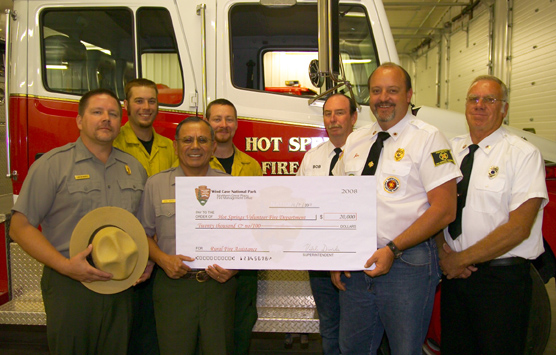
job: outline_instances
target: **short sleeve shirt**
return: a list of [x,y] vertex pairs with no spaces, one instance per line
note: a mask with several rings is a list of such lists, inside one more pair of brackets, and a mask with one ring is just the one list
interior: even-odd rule
[[[462,235],[453,241],[445,228],[445,238],[449,246],[456,251],[465,250],[482,239],[495,229],[509,220],[509,214],[531,198],[543,198],[541,207],[545,206],[548,202],[543,159],[538,149],[530,143],[508,132],[504,127],[500,128],[481,141],[477,150],[474,155],[474,161],[469,183],[466,203],[462,216]],[[529,237],[516,247],[499,258],[503,258],[519,256],[528,259],[534,259],[544,251],[541,232],[543,215],[543,208],[540,208]],[[458,166],[469,151],[468,147],[472,142],[469,134],[452,139],[452,147]]]
[[311,149],[305,154],[297,172],[297,176],[328,176],[331,161],[335,154],[335,146],[330,141],[326,141]]
[[52,150],[40,157],[31,167],[18,198],[12,210],[23,213],[34,227],[42,226],[42,232],[49,242],[65,257],[69,257],[69,244],[72,232],[78,222],[85,214],[99,207],[110,206],[120,207],[134,214],[136,213],[147,176],[145,170],[138,161],[129,154],[113,149],[106,164],[97,159],[85,146],[80,138],[75,142]]
[[[388,131],[390,138],[384,141],[384,147],[380,157],[375,175],[377,182],[377,206],[368,206],[377,210],[377,239],[379,248],[383,247],[413,224],[430,206],[426,193],[451,180],[462,176],[452,157],[449,143],[442,133],[435,127],[420,120],[408,113],[404,118]],[[359,129],[348,137],[342,157],[337,164],[334,170],[334,175],[361,175],[365,165],[371,147],[381,129],[377,122],[373,124]]]
[[[175,255],[176,251],[175,196],[175,181],[176,177],[186,176],[180,166],[163,171],[149,178],[145,186],[145,191],[142,197],[138,213],[138,218],[142,224],[148,237],[153,237],[156,233],[159,248],[165,253],[169,255]],[[210,168],[205,176],[231,176],[221,171]]]

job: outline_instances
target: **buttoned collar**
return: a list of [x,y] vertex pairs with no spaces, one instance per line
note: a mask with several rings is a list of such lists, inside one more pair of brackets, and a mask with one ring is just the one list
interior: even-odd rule
[[114,154],[115,148],[112,148],[111,152],[106,164],[102,163],[92,152],[90,152],[83,142],[80,136],[75,143],[76,151],[75,158],[75,162],[85,161],[83,160],[91,159],[100,163],[101,163],[107,167],[115,163],[115,159]]
[[[390,134],[390,138],[392,138],[395,142],[398,139],[410,120],[410,119],[415,118],[412,114],[408,111],[404,117],[397,124],[386,131]],[[378,133],[382,131],[382,129],[377,121],[372,126],[371,130],[372,134],[371,137],[375,137]]]
[[[507,130],[502,126],[478,143],[479,149],[487,155],[494,149],[496,145],[500,142],[507,136]],[[463,143],[464,143],[459,152],[456,152],[459,154],[464,151],[468,150],[469,145],[473,144],[472,140],[470,135],[467,135]]]

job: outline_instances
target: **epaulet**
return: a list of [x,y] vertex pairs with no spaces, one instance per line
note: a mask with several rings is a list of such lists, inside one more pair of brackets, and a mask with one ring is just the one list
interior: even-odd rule
[[74,148],[75,148],[76,143],[74,141],[63,146],[58,147],[51,150],[46,153],[42,156],[40,157],[43,158],[48,159],[57,155],[58,154],[66,152]]

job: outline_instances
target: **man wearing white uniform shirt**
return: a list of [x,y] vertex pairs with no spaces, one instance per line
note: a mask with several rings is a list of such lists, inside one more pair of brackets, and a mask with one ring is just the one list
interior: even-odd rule
[[456,209],[456,178],[461,175],[451,156],[448,140],[435,128],[416,118],[408,110],[412,94],[410,77],[404,69],[394,63],[386,63],[378,67],[369,78],[370,107],[377,120],[374,124],[359,129],[350,135],[346,143],[344,153],[334,171],[334,175],[376,175],[377,206],[367,206],[377,210],[377,250],[363,266],[367,268],[375,263],[375,269],[362,272],[331,272],[333,282],[340,290],[341,321],[340,326],[340,346],[342,354],[376,354],[384,332],[388,338],[392,353],[401,355],[420,354],[432,311],[435,289],[439,279],[436,248],[432,237],[454,220]]
[[507,131],[501,124],[508,111],[507,88],[498,78],[484,75],[475,79],[469,88],[466,100],[466,116],[470,133],[452,140],[452,149],[464,176],[458,184],[458,208],[456,220],[437,237],[441,268],[446,276],[442,283],[441,315],[442,319],[442,354],[524,354],[532,290],[532,283],[530,275],[530,260],[539,256],[544,251],[541,233],[542,209],[548,201],[543,160],[538,149],[531,144]]
[[[357,120],[357,112],[355,102],[344,94],[334,94],[325,101],[323,108],[323,121],[328,134],[329,140],[308,151],[305,155],[297,172],[297,176],[324,176],[331,175],[331,171],[338,160],[343,147]],[[317,271],[309,271],[311,288],[317,308],[324,355],[336,355],[340,353],[339,346],[340,306],[339,301],[339,291],[331,282],[329,272]]]

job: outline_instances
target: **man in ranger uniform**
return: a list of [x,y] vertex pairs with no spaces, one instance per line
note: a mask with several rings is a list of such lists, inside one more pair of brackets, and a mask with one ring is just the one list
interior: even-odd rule
[[148,237],[150,258],[160,267],[154,278],[153,298],[154,302],[158,340],[161,354],[165,355],[182,354],[186,355],[205,354],[233,354],[233,330],[234,302],[237,281],[234,276],[238,271],[225,269],[217,265],[211,265],[205,270],[193,270],[183,261],[194,261],[190,257],[176,254],[176,178],[187,176],[211,176],[230,177],[226,173],[210,168],[209,161],[216,147],[213,130],[205,120],[192,116],[182,121],[177,127],[174,146],[179,159],[179,166],[166,170],[151,177],[147,181],[139,209],[138,216]]
[[13,207],[10,235],[27,253],[45,265],[41,281],[41,287],[47,319],[47,335],[50,352],[54,354],[126,354],[132,317],[132,289],[113,294],[95,293],[81,283],[112,280],[112,275],[91,266],[86,258],[92,253],[92,245],[73,257],[69,257],[70,238],[77,224],[87,213],[100,207],[111,206],[120,207],[134,214],[137,210],[147,175],[140,163],[130,155],[113,148],[112,144],[119,132],[121,121],[121,105],[115,94],[105,88],[87,92],[80,100],[76,121],[80,134],[76,142],[52,150],[45,154],[32,165],[17,201]]
[[[216,150],[210,162],[211,168],[223,171],[233,176],[262,176],[262,171],[258,162],[245,153],[239,150],[233,143],[233,139],[238,127],[236,107],[229,101],[225,99],[217,99],[208,104],[206,111],[206,119],[214,130],[216,142]],[[236,276],[238,284],[236,299],[234,327],[234,354],[239,355],[248,355],[252,329],[257,320],[256,298],[257,294],[257,270],[240,270]]]
[[[114,142],[114,146],[134,156],[143,166],[149,176],[170,168],[177,159],[173,148],[173,144],[171,140],[159,134],[154,130],[153,125],[158,113],[158,91],[155,83],[147,79],[140,78],[132,80],[126,84],[125,89],[126,98],[124,103],[128,116],[128,122],[121,128],[120,133]],[[134,317],[128,353],[134,355],[138,354],[153,355],[158,354],[158,347],[152,299],[152,278],[134,287],[133,306]],[[154,264],[150,263],[148,267],[152,268]]]
[[[345,143],[348,137],[352,132],[357,119],[357,112],[355,102],[343,94],[338,93],[328,97],[323,106],[323,121],[328,134],[329,140],[308,151],[304,156],[301,164],[297,172],[297,176],[325,176],[332,175],[332,171],[340,156]],[[321,271],[309,271],[311,289],[314,297],[319,318],[319,325],[324,355],[335,355],[340,354],[339,341],[340,315],[339,290],[331,282],[329,272]]]

